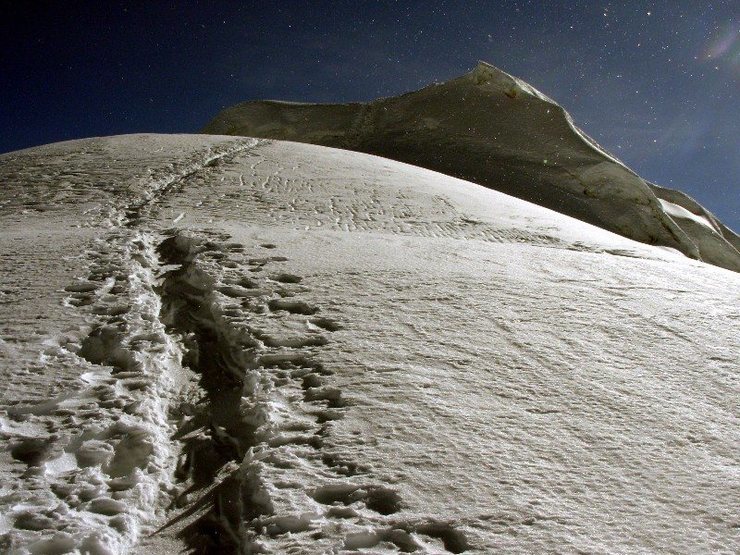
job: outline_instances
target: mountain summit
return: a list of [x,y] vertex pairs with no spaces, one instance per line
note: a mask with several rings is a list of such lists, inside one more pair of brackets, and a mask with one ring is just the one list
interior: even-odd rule
[[292,140],[364,152],[406,162],[474,182],[569,215],[640,242],[674,248],[688,256],[740,272],[740,238],[688,195],[646,182],[577,127],[568,113],[557,103],[527,83],[487,63],[480,61],[475,69],[460,77],[406,94],[365,103],[333,104],[306,104],[277,101],[249,101],[225,109],[204,127],[202,133]]

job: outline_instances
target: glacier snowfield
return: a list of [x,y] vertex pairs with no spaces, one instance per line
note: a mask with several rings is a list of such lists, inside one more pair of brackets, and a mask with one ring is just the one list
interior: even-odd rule
[[518,199],[452,177],[370,155],[292,142],[204,135],[131,135],[73,141],[0,155],[0,318],[0,445],[0,551],[11,553],[437,553],[737,553],[740,549],[739,364],[740,274],[687,258],[673,249],[648,246]]

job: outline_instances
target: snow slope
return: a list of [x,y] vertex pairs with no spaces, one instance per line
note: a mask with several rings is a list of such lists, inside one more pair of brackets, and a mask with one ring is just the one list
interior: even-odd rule
[[659,193],[577,127],[562,107],[527,83],[481,61],[473,71],[456,79],[396,97],[379,99],[366,104],[322,105],[267,101],[245,102],[224,110],[205,126],[203,132],[293,140],[366,152],[417,165],[475,182],[577,218],[641,242],[673,247],[688,256],[740,272],[740,254],[737,249],[738,236],[724,226],[700,229],[666,211],[658,200]]
[[0,300],[3,394],[0,400],[0,550],[11,553],[172,553],[184,550],[217,553],[475,553],[618,552],[733,553],[738,551],[738,371],[740,276],[688,258],[671,249],[648,246],[541,207],[452,177],[374,156],[305,144],[221,136],[133,135],[66,142],[0,156],[0,252],[3,258]]

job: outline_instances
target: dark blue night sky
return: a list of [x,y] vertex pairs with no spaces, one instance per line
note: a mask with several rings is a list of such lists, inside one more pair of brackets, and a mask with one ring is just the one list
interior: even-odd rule
[[737,0],[595,1],[410,1],[392,2],[304,0],[259,2],[4,2],[0,8],[0,126],[0,152],[66,139],[135,132],[195,132],[223,107],[246,100],[266,98],[326,102],[365,100],[402,93],[468,72],[481,58],[529,82],[562,104],[570,112],[578,125],[645,178],[689,193],[736,230],[740,229],[740,161],[738,93],[740,89],[740,4]]

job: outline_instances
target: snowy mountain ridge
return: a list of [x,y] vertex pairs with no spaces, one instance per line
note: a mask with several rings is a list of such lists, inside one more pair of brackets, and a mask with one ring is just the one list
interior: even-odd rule
[[[562,107],[526,82],[482,61],[475,69],[461,77],[392,98],[383,98],[364,104],[305,104],[276,101],[250,101],[225,109],[204,127],[203,133],[239,135],[307,142],[374,154],[434,170],[480,184],[547,207],[636,240],[675,248],[688,256],[740,272],[740,238],[697,203],[679,193],[647,183],[582,131]],[[683,211],[666,212],[659,197],[711,222],[711,227],[696,227]],[[660,195],[673,196],[673,202]]]

